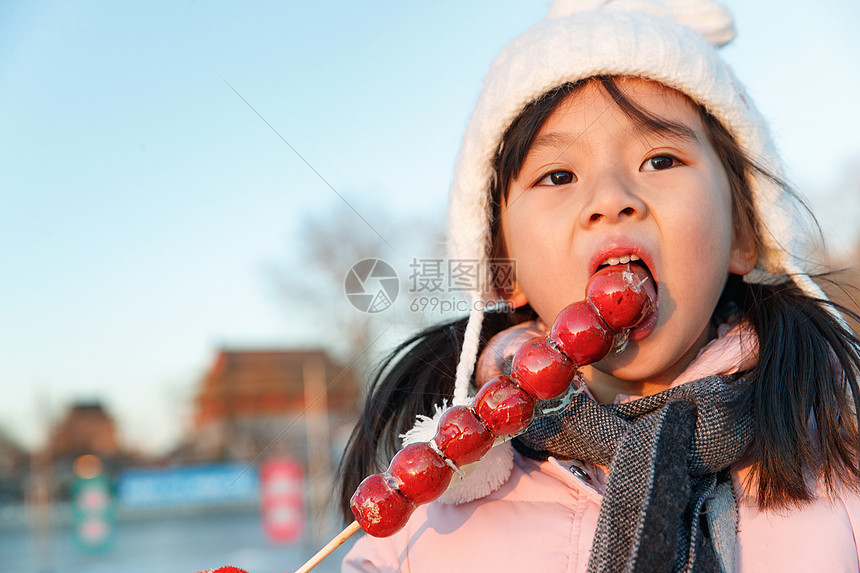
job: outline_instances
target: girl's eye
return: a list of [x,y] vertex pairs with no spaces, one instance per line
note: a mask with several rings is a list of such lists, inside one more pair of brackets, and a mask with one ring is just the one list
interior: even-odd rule
[[681,164],[679,160],[670,155],[659,155],[648,159],[644,162],[640,168],[641,171],[657,171],[671,168]]
[[574,181],[574,174],[569,171],[560,170],[558,171],[554,171],[546,175],[535,184],[537,186],[556,186],[568,184]]

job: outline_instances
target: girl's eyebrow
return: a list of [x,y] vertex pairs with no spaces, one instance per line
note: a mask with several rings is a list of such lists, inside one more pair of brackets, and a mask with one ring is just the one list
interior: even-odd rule
[[543,148],[548,148],[552,150],[558,150],[562,152],[573,145],[580,138],[582,134],[575,136],[568,132],[551,132],[538,135],[529,148],[527,156]]
[[700,140],[695,130],[682,123],[661,119],[645,121],[639,121],[633,119],[634,126],[633,129],[636,133],[646,137],[650,135],[654,135],[664,137],[673,137],[685,142],[695,145],[700,145]]
[[[641,136],[655,135],[665,137],[673,137],[695,145],[700,145],[700,140],[695,130],[681,123],[669,121],[655,121],[653,124],[634,120],[634,126],[633,131]],[[534,152],[544,149],[555,150],[559,151],[559,155],[576,143],[582,137],[582,133],[575,136],[567,132],[551,132],[538,135],[534,140],[526,155],[526,159]],[[588,143],[586,138],[581,145],[587,147]]]
[[[536,153],[545,149],[551,152],[556,153],[558,158],[565,153],[582,135],[573,136],[570,132],[551,132],[538,135],[529,147],[523,159],[523,164],[530,159],[530,157]],[[582,145],[588,146],[587,140]]]

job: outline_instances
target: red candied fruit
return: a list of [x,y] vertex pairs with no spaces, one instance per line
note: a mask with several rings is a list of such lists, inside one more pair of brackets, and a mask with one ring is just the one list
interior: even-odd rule
[[367,533],[375,537],[385,537],[390,536],[404,527],[415,508],[414,504],[389,483],[385,475],[381,474],[373,474],[362,481],[351,498],[350,505],[353,513],[361,528]]
[[614,334],[609,331],[592,305],[583,301],[572,304],[562,310],[556,318],[551,329],[550,337],[557,343],[559,350],[569,358],[577,367],[597,362],[606,356],[612,348]]
[[433,440],[441,453],[457,466],[461,466],[478,461],[487,453],[492,446],[494,439],[493,435],[476,416],[471,409],[465,406],[454,406],[446,411],[439,420],[439,427]]
[[474,406],[475,413],[493,434],[497,436],[503,436],[520,433],[527,428],[534,416],[535,400],[531,395],[518,386],[514,380],[508,376],[497,376],[483,385],[475,397]]
[[593,275],[586,286],[587,300],[594,306],[605,323],[616,332],[632,328],[639,324],[653,312],[655,292],[652,277],[641,267],[622,266],[618,265],[605,268]]
[[453,474],[453,470],[432,448],[428,442],[420,442],[407,445],[396,454],[392,460],[387,472],[393,479],[398,490],[416,505],[427,503],[436,499],[445,492]]
[[511,374],[521,388],[538,400],[547,400],[561,395],[567,390],[576,371],[576,365],[552,346],[546,337],[538,337],[526,341],[514,355],[512,365]]

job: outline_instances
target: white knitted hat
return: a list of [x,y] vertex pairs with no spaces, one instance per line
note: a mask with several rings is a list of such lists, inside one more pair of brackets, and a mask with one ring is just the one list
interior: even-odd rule
[[[554,87],[599,75],[633,76],[653,80],[689,96],[722,123],[748,157],[776,176],[781,176],[781,164],[766,123],[727,64],[715,50],[735,38],[733,19],[725,7],[709,0],[558,0],[553,4],[547,18],[508,45],[495,60],[486,79],[464,137],[451,189],[449,217],[449,255],[452,259],[479,260],[483,278],[488,276],[491,216],[490,191],[493,174],[492,163],[505,131],[526,106]],[[762,233],[757,267],[743,279],[750,283],[779,282],[792,278],[805,293],[825,299],[825,295],[807,274],[811,271],[803,255],[809,251],[804,212],[795,199],[772,179],[753,172],[750,183],[753,205]],[[483,315],[478,304],[473,304],[458,368],[454,403],[465,403],[468,399],[468,386],[475,364]],[[481,288],[468,293],[473,302],[498,298],[484,279]]]

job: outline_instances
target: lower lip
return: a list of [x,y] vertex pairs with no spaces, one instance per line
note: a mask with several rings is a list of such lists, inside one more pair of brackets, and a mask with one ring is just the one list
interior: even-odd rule
[[659,309],[659,304],[652,314],[641,324],[630,331],[628,340],[636,342],[645,338],[651,334],[657,325]]

